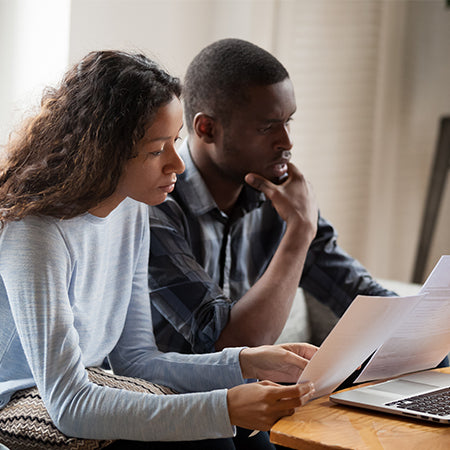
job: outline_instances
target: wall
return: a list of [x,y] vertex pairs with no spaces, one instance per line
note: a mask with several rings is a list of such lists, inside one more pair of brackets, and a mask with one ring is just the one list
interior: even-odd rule
[[370,181],[377,88],[377,75],[382,3],[376,2],[332,1],[314,1],[284,2],[279,26],[284,32],[280,32],[277,51],[287,62],[296,90],[298,109],[292,127],[296,142],[295,157],[297,163],[314,185],[322,214],[337,227],[340,245],[363,262],[367,263],[365,252],[370,204]]
[[[404,208],[397,224],[397,230],[407,230],[417,236],[419,232],[419,223],[416,205],[423,206],[432,164],[432,158],[437,139],[439,117],[444,114],[450,117],[450,6],[444,9],[441,2],[434,2],[433,6],[421,2],[412,4],[408,10],[407,27],[417,33],[414,45],[407,40],[405,56],[405,82],[404,101],[402,115],[406,118],[400,131],[402,138],[399,148],[401,152],[400,157],[405,164],[399,178],[397,205]],[[450,254],[450,174],[448,177],[429,260],[427,274],[432,268],[442,253]],[[398,249],[397,254],[412,255],[409,247],[405,243]],[[428,17],[428,21],[422,20],[423,16]]]
[[[412,274],[424,204],[437,137],[439,118],[444,114],[450,115],[450,9],[443,0],[385,2],[381,18],[383,26],[380,41],[380,54],[371,180],[371,205],[364,261],[380,276],[408,280]],[[441,255],[450,253],[450,183],[448,181],[426,270],[427,275]]]
[[4,144],[10,131],[28,111],[38,104],[42,91],[46,86],[57,82],[67,66],[68,54],[70,0],[0,0],[0,59],[1,63],[0,80],[0,144]]
[[116,0],[72,0],[70,51],[70,61],[75,61],[92,49],[118,48],[130,50],[140,50],[161,62],[176,75],[181,77],[191,59],[202,47],[219,38],[230,36],[251,40],[260,45],[270,47],[272,39],[274,0]]
[[215,40],[230,36],[249,40],[270,50],[273,41],[275,8],[276,0],[72,0],[69,52],[69,61],[73,63],[90,51],[96,49],[121,49],[133,51],[141,51],[159,62],[173,74],[182,78],[185,70],[190,61],[200,49]]
[[[141,50],[161,60],[169,69],[181,77],[189,61],[203,46],[216,39],[230,36],[248,39],[275,53],[288,68],[295,84],[299,109],[293,125],[295,148],[294,159],[314,183],[322,212],[338,227],[341,245],[363,262],[376,276],[408,280],[411,275],[439,115],[449,111],[450,47],[450,11],[441,0],[388,1],[318,0],[214,0],[152,0],[72,0],[70,59],[74,61],[93,48],[116,47]],[[450,213],[446,194],[428,266],[434,264],[440,254],[450,253]]]
[[[189,61],[202,47],[219,38],[232,36],[247,39],[273,52],[288,68],[295,83],[298,109],[293,126],[296,162],[314,183],[322,211],[338,228],[342,246],[364,263],[378,277],[408,280],[411,275],[421,216],[436,137],[438,116],[450,110],[450,8],[446,8],[444,0],[240,0],[71,0],[0,0],[0,56],[2,63],[0,74],[0,143],[5,142],[7,133],[27,103],[33,102],[44,85],[58,79],[65,68],[93,49],[116,48],[142,51],[159,60],[173,73],[181,77]],[[450,253],[450,196],[448,184],[428,267],[434,264],[440,254]]]

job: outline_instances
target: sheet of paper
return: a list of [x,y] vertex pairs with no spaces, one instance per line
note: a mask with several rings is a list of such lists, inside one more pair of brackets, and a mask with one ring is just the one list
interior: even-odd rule
[[450,288],[425,294],[423,299],[412,312],[403,317],[393,333],[377,351],[355,381],[362,382],[392,377],[407,373],[436,367],[450,351]]
[[363,363],[372,353],[376,351],[395,329],[404,316],[415,308],[423,296],[399,297],[380,297],[358,296],[353,302],[322,344],[303,372],[298,381],[313,381],[316,390],[315,397],[330,393],[335,389]]
[[355,381],[362,382],[396,376],[402,374],[435,367],[450,352],[450,255],[444,255],[439,260],[421,289],[420,294],[424,296],[423,300],[412,313],[404,317],[392,335],[378,350]]
[[435,289],[450,289],[450,255],[443,255],[440,259],[423,285],[419,293],[424,293],[430,290]]

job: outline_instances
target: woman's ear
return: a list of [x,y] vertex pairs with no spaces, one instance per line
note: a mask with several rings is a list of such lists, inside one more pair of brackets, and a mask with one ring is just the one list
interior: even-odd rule
[[193,127],[196,135],[202,140],[206,143],[213,143],[215,139],[216,132],[216,128],[217,124],[214,118],[204,113],[199,112],[195,115],[193,123]]

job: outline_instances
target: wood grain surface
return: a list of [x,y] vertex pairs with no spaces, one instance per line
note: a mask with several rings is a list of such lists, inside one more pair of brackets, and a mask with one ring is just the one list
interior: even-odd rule
[[[312,401],[300,408],[291,416],[283,418],[272,427],[270,434],[270,438],[273,443],[296,449],[307,450],[330,449],[387,450],[425,450],[450,450],[450,426],[401,417],[347,406],[333,404],[327,395]],[[450,368],[435,370],[450,373]]]

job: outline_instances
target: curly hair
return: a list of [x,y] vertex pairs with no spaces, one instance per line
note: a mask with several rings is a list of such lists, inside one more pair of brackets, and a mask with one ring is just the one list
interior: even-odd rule
[[181,98],[181,85],[179,79],[171,76],[155,63],[143,55],[116,51],[99,51],[90,53],[68,71],[57,88],[47,88],[42,98],[39,112],[25,123],[14,140],[10,141],[6,148],[6,156],[0,168],[0,226],[11,220],[18,220],[28,215],[44,215],[67,219],[84,213],[112,194],[115,190],[127,160],[135,157],[135,144],[144,136],[146,127],[150,124],[160,107],[170,102],[174,96]]
[[248,87],[258,85],[263,86],[277,83],[285,80],[289,75],[284,66],[270,53],[254,44],[244,40],[232,38],[217,40],[203,49],[194,57],[185,74],[183,86],[183,98],[185,114],[185,120],[189,132],[193,131],[193,119],[198,112],[203,112],[219,119],[225,124],[232,111],[241,105],[246,99],[246,91]]

